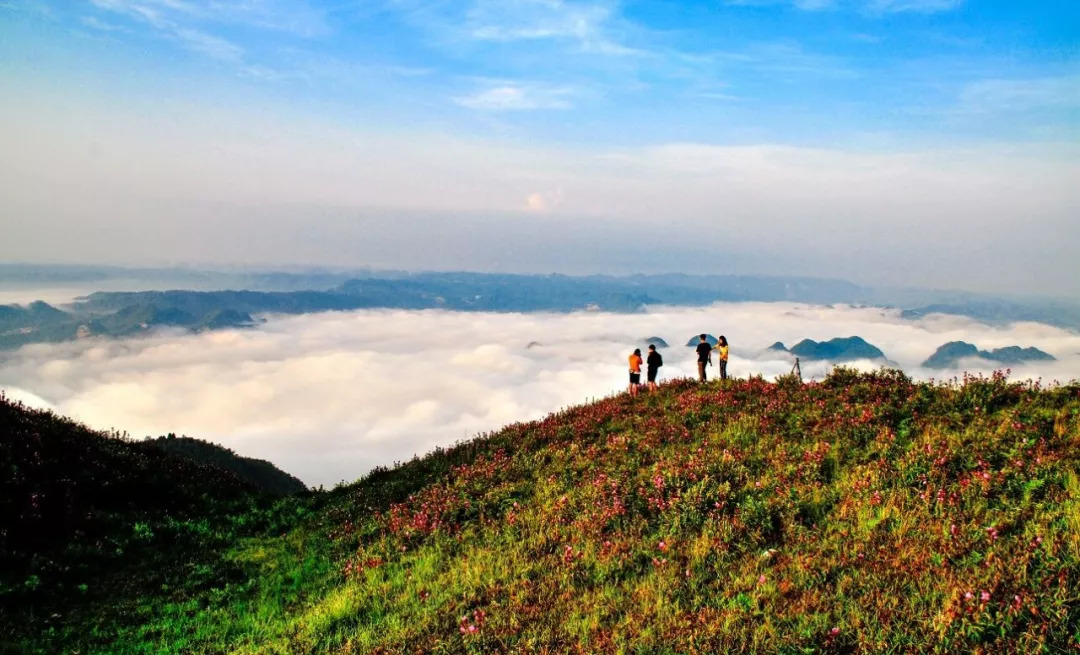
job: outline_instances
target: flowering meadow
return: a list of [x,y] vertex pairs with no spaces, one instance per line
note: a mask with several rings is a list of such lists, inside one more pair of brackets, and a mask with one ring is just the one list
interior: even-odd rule
[[45,651],[62,645],[83,652],[373,653],[904,653],[917,652],[1054,653],[1080,650],[1080,387],[1009,382],[1004,374],[938,383],[915,383],[896,370],[860,374],[839,367],[822,382],[735,380],[702,385],[681,379],[635,399],[623,394],[499,431],[367,476],[353,485],[275,502],[263,526],[237,535],[198,565],[206,568],[197,585],[178,580],[168,589],[143,590],[114,607],[22,644]]

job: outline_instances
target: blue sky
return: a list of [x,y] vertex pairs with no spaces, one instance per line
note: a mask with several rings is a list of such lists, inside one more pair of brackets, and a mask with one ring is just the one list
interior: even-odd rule
[[[903,256],[878,273],[879,253],[868,251],[864,263],[844,268],[835,260],[880,232],[905,254],[933,237],[941,248],[986,229],[987,241],[937,253],[966,271],[980,258],[1020,257],[994,284],[1026,291],[1014,278],[1033,264],[1051,262],[1047,279],[1078,272],[1059,244],[1078,235],[1076,194],[1071,189],[1080,141],[1080,3],[1075,0],[718,0],[704,1],[434,0],[1,0],[0,5],[0,75],[7,90],[0,104],[9,137],[26,150],[0,161],[17,197],[9,209],[63,223],[62,215],[124,233],[98,214],[125,208],[143,217],[151,206],[162,221],[222,223],[208,204],[245,205],[262,217],[289,206],[419,212],[453,227],[451,216],[523,216],[527,223],[539,212],[579,236],[565,250],[587,253],[604,232],[658,225],[660,212],[676,232],[707,220],[730,232],[728,257],[766,274],[777,257],[804,262],[776,272],[815,272],[948,287],[955,276],[939,265],[913,276]],[[340,239],[340,218],[311,219],[305,224],[314,235],[305,250],[254,246],[248,260],[312,263],[322,244]],[[23,218],[25,240],[0,255],[33,259],[115,259],[109,248],[28,247],[36,236]],[[329,264],[424,265],[386,252],[401,246],[387,217],[385,246],[376,257],[363,250],[331,256]],[[675,238],[658,248],[653,268],[724,268],[704,254],[686,259],[691,246]],[[139,248],[151,258],[224,260],[194,242],[170,254],[162,244]],[[569,271],[618,269],[639,244],[625,244],[609,261],[562,261]],[[1022,220],[1039,225],[1040,239],[1020,244],[1001,237]],[[1033,203],[1015,202],[986,220],[969,215],[973,205],[992,209],[1023,195],[1038,195]],[[65,209],[46,189],[86,185]],[[469,269],[475,247],[437,265]],[[493,218],[483,228],[512,241],[515,230]],[[866,207],[890,205],[905,204],[894,216],[867,216]],[[906,242],[913,210],[924,237]],[[561,264],[553,258],[519,266],[547,271]],[[958,283],[977,287],[986,274],[980,269]],[[823,254],[817,259],[804,253],[808,235]],[[877,196],[855,187],[865,172]],[[982,192],[1017,185],[1008,198]],[[912,207],[912,197],[926,197],[926,207]],[[357,176],[335,178],[344,167]]]
[[177,94],[176,82],[196,83],[203,88],[229,87],[228,98],[239,105],[279,104],[282,111],[321,112],[329,121],[362,121],[570,143],[643,144],[669,141],[827,143],[896,139],[948,140],[1076,138],[1080,84],[1078,57],[1080,3],[1070,0],[1029,2],[962,0],[752,0],[689,2],[574,2],[559,0],[370,1],[258,0],[103,0],[45,3],[8,1],[4,13],[5,49],[18,74],[68,76],[135,95]]

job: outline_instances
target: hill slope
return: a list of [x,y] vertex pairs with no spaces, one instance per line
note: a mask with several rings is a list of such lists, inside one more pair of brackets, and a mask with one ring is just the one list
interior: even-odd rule
[[126,652],[348,653],[631,652],[1035,652],[1076,647],[1080,631],[1077,590],[1080,585],[1080,386],[1044,390],[995,379],[971,379],[951,387],[912,383],[897,371],[861,376],[841,368],[820,384],[744,380],[698,386],[681,380],[635,400],[622,395],[504,430],[370,476],[277,512],[281,522],[259,533],[236,536],[199,582],[148,594],[127,614],[102,605],[92,620],[71,621],[49,634],[27,632],[24,649]]
[[[61,624],[94,625],[100,606],[109,605],[125,612],[142,594],[158,592],[179,580],[186,582],[204,581],[210,567],[193,573],[194,567],[217,561],[216,551],[252,526],[267,524],[272,500],[257,484],[219,466],[170,453],[149,441],[132,441],[116,433],[97,433],[69,420],[10,401],[0,394],[0,515],[0,652],[10,652],[15,630],[46,633]],[[68,648],[52,647],[43,650],[57,652]]]
[[278,468],[268,461],[244,457],[225,447],[199,439],[171,434],[143,442],[152,444],[166,452],[219,468],[232,473],[262,492],[283,496],[304,492],[307,488],[300,480]]

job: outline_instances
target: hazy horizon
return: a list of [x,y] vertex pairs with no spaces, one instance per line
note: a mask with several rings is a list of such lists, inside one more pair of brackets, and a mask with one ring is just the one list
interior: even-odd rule
[[998,5],[961,0],[735,0],[664,5],[596,0],[547,0],[339,3],[320,0],[221,2],[205,0],[30,0],[0,4],[0,72],[9,91],[0,97],[0,231],[0,261],[221,265],[324,265],[371,268],[583,273],[740,273],[836,277],[868,284],[1080,297],[1076,244],[1080,242],[1080,65],[1071,21],[1080,9],[1068,1]]

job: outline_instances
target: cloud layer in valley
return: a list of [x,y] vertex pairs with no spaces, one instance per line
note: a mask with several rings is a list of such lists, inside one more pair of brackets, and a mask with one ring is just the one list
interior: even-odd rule
[[[929,372],[917,366],[946,341],[966,340],[986,350],[1010,345],[1037,346],[1060,360],[1015,367],[1013,375],[1063,381],[1080,378],[1080,335],[1034,323],[993,328],[962,317],[935,315],[916,321],[902,320],[896,312],[872,308],[827,307],[779,303],[741,303],[698,308],[655,308],[642,315],[583,313],[565,315],[456,313],[435,311],[365,311],[272,318],[258,329],[190,334],[163,332],[141,339],[87,341],[25,347],[0,359],[0,389],[33,405],[49,407],[101,429],[116,427],[136,437],[176,432],[220,442],[242,454],[268,459],[312,485],[351,481],[377,465],[386,465],[519,420],[535,419],[557,409],[623,390],[626,382],[626,356],[651,335],[666,339],[664,378],[692,375],[695,365],[686,341],[702,330],[728,336],[732,344],[731,372],[741,377],[754,372],[772,376],[790,371],[791,361],[760,352],[778,339],[790,346],[802,338],[821,340],[839,336],[861,335],[916,377],[952,377],[957,371]],[[820,378],[827,371],[824,363],[807,363],[803,374]],[[969,369],[993,370],[992,362],[967,361]]]

